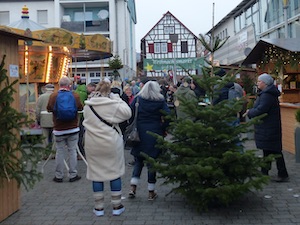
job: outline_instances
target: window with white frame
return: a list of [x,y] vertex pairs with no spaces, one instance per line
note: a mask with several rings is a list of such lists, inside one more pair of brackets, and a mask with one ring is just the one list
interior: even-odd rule
[[9,11],[0,11],[0,25],[8,25],[10,23],[9,20]]
[[154,43],[154,53],[168,53],[168,43],[164,42],[156,42],[158,43]]
[[161,44],[161,53],[168,53],[168,49],[167,44],[166,42],[162,43]]
[[48,24],[48,10],[37,10],[37,22],[40,24]]
[[154,43],[154,53],[160,53],[161,51],[161,47],[160,49],[161,45],[160,44],[162,43]]

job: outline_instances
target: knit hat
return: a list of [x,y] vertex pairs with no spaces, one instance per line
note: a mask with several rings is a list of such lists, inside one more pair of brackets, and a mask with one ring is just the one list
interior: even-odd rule
[[46,84],[45,87],[46,90],[50,91],[54,91],[54,85],[52,84]]
[[191,84],[191,80],[192,81],[190,77],[184,77],[183,82],[188,82],[186,83]]
[[274,82],[273,78],[268,74],[266,73],[261,74],[258,78],[258,80],[263,82],[268,86],[272,85]]

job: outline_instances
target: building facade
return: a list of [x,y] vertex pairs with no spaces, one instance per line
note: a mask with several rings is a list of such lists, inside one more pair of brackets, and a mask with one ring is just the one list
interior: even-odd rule
[[198,74],[202,70],[200,69],[203,64],[203,60],[197,57],[197,42],[198,38],[171,13],[167,11],[163,16],[145,36],[141,39],[141,59],[143,63],[143,67],[144,75],[152,77],[164,77],[168,76],[172,78],[178,76],[184,76],[190,74]]
[[255,46],[260,39],[267,38],[300,38],[300,0],[244,0],[238,5],[228,14],[210,30],[206,33],[222,39],[229,38],[225,45],[215,53],[214,58],[222,65],[240,65]]
[[[47,28],[58,27],[80,34],[102,34],[111,40],[112,44],[112,53],[119,56],[124,66],[119,72],[122,79],[130,78],[136,75],[136,60],[135,37],[135,27],[136,21],[135,0],[88,0],[38,0],[40,1],[33,0],[29,1],[19,0],[12,0],[8,1],[0,0],[0,25],[8,25],[20,19],[21,10],[25,3],[29,10],[30,19],[38,23]],[[85,77],[86,82],[98,82],[102,76],[110,76],[114,73],[108,67],[108,59],[90,61],[76,62],[76,56],[74,56],[72,66],[73,76]]]

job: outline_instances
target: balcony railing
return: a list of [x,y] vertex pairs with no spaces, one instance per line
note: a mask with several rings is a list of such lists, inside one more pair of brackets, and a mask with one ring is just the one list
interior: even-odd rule
[[61,28],[74,32],[96,32],[98,31],[105,32],[109,31],[109,21],[107,18],[106,20],[99,21],[101,20],[85,21],[62,22],[61,24]]

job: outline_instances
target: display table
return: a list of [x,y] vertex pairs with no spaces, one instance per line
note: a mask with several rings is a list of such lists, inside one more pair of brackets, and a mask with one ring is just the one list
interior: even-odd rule
[[300,108],[300,104],[284,103],[280,103],[281,114],[282,130],[282,134],[283,150],[285,150],[293,154],[295,154],[295,142],[294,133],[295,127],[297,123],[295,118],[295,114],[296,110]]
[[33,129],[26,128],[22,128],[20,132],[21,137],[23,135],[42,135],[42,129],[38,128],[31,128]]

